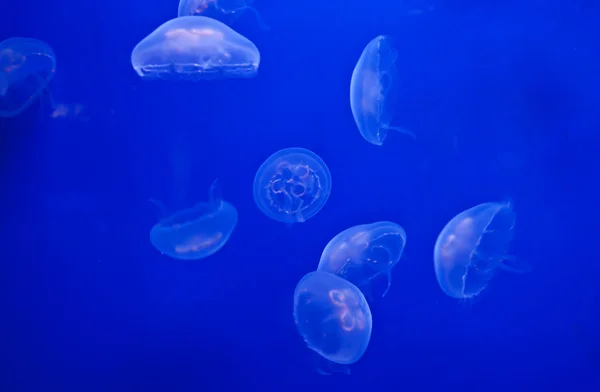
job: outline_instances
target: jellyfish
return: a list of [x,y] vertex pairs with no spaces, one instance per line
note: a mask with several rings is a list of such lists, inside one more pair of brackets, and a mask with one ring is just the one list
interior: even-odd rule
[[366,285],[379,276],[387,276],[387,287],[382,296],[386,295],[391,285],[391,271],[400,259],[406,244],[406,234],[403,228],[396,223],[385,221],[353,226],[343,231],[331,239],[323,251],[317,270],[332,273],[345,279],[362,289]]
[[372,318],[369,306],[362,292],[353,284],[333,274],[321,271],[315,271],[307,274],[297,284],[294,295],[294,308],[293,313],[296,326],[298,331],[309,348],[317,353],[326,360],[341,365],[349,365],[358,361],[364,354],[369,344],[372,327]]
[[[184,260],[198,260],[209,256],[220,250],[228,240],[237,224],[238,216],[237,210],[230,204],[216,196],[216,181],[211,185],[209,202],[201,202],[190,208],[179,211],[161,220],[150,231],[150,241],[159,252],[175,259]],[[154,201],[159,206],[160,202]]]
[[382,145],[387,135],[390,130],[398,131],[415,139],[414,133],[405,129],[391,125],[398,91],[399,76],[396,66],[398,54],[389,36],[380,35],[372,40],[363,51],[353,71],[350,87],[350,105],[356,123],[363,138],[374,145]]
[[453,298],[466,299],[475,297],[485,289],[489,281],[496,275],[497,271],[506,271],[514,273],[523,273],[528,271],[528,265],[507,253],[514,235],[515,215],[511,202],[490,202],[478,205],[462,212],[449,221],[438,236],[434,249],[434,264],[437,280],[444,293]]
[[159,27],[137,44],[132,53],[131,59],[134,70],[144,79],[174,79],[194,81],[209,79],[242,78],[253,78],[257,73],[260,61],[260,55],[258,49],[252,42],[223,23],[205,16],[185,16],[170,20]]
[[48,86],[55,73],[56,67],[55,54],[49,45],[36,39],[28,38],[14,37],[0,42],[0,117],[13,117],[18,115],[28,108],[35,100],[42,97],[45,92],[49,98],[51,106],[55,107],[51,95],[48,90]]
[[231,25],[247,11],[252,12],[255,16],[258,23],[261,29],[266,30],[270,29],[263,21],[258,11],[252,6],[253,0],[180,0],[178,10],[178,16],[199,16],[197,15],[207,16],[224,22]]
[[311,151],[301,148],[286,148],[273,154],[259,167],[254,180],[254,200],[261,211],[272,219],[289,224],[297,222],[303,222],[315,215],[323,207],[329,196],[331,189],[331,176],[327,167],[321,158]]

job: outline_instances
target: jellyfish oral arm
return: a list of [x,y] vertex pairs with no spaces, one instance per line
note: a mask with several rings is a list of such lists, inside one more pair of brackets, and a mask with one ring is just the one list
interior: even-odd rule
[[511,255],[504,255],[496,260],[495,266],[499,269],[508,272],[516,274],[523,274],[528,273],[532,271],[531,265],[521,260],[518,260],[515,256]]
[[414,140],[416,140],[416,135],[411,131],[407,130],[403,128],[391,126],[385,126],[383,128],[389,131],[390,130],[396,131],[407,136],[408,136]]

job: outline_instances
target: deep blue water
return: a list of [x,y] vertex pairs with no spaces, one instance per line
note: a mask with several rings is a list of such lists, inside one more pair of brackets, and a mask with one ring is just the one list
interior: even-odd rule
[[[271,31],[261,31],[249,14],[233,26],[256,43],[262,53],[259,74],[255,79],[186,83],[147,82],[137,76],[130,65],[131,48],[158,25],[176,15],[177,1],[42,2],[35,0],[3,5],[0,15],[0,41],[15,35],[42,39],[55,49],[58,66],[50,89],[56,101],[82,104],[88,118],[53,119],[37,104],[14,119],[0,119],[2,154],[0,199],[3,209],[0,224],[0,392],[90,391],[526,391],[593,391],[600,386],[600,338],[598,245],[600,212],[599,29],[599,4],[585,0],[459,1],[332,0],[327,2],[256,0],[255,4]],[[347,226],[389,219],[405,227],[408,238],[405,254],[394,271],[390,294],[371,303],[373,332],[369,349],[348,375],[317,375],[313,358],[294,327],[291,301],[297,280],[316,267],[324,245]],[[432,259],[433,243],[444,224],[459,212],[483,201],[513,199],[518,218],[513,252],[532,265],[532,273],[519,276],[501,273],[475,302],[464,304],[445,296],[436,283]],[[324,159],[332,173],[333,189],[325,208],[307,222],[289,227],[264,217],[252,199],[252,184],[257,168],[273,151],[295,146],[311,149]],[[394,36],[401,56],[399,70],[403,78],[396,116],[399,124],[417,133],[417,142],[393,134],[383,147],[371,145],[360,136],[350,112],[348,92],[351,73],[364,46],[379,33]],[[175,208],[206,199],[210,183],[218,177],[224,198],[237,207],[240,221],[227,245],[214,256],[195,262],[179,262],[158,254],[147,237],[159,214],[147,199],[156,198]]]

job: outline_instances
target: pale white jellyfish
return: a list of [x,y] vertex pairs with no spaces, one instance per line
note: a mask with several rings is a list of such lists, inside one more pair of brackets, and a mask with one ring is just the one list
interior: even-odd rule
[[396,97],[398,93],[399,76],[396,64],[399,55],[394,47],[390,37],[382,35],[371,40],[363,51],[353,71],[350,87],[350,102],[353,115],[358,128],[364,139],[375,145],[382,145],[387,135],[390,130],[398,131],[414,139],[415,135],[410,131],[391,125],[395,110]]

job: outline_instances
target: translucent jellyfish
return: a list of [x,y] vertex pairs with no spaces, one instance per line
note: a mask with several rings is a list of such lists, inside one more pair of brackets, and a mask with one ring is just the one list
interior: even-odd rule
[[394,130],[415,138],[413,133],[402,128],[391,126],[391,122],[394,114],[396,99],[398,92],[399,75],[396,66],[398,55],[390,37],[381,35],[372,40],[363,51],[353,71],[350,87],[350,102],[353,115],[359,130],[364,139],[375,145],[382,145],[389,131]]
[[144,39],[134,48],[131,58],[133,67],[142,78],[149,79],[175,79],[196,81],[205,79],[248,78],[254,77],[257,73],[260,61],[260,55],[256,46],[249,40],[221,22],[204,16],[185,16],[170,20],[159,27]]
[[241,16],[247,11],[251,11],[255,16],[260,27],[264,30],[269,30],[269,26],[265,25],[258,11],[252,6],[253,0],[180,0],[178,10],[178,16],[196,16],[200,15],[209,17],[220,20],[231,25]]
[[297,284],[294,295],[294,318],[297,329],[307,345],[311,349],[327,360],[337,364],[348,365],[357,362],[364,354],[369,344],[372,327],[372,318],[369,306],[361,291],[351,283],[335,275],[320,270],[306,274]]
[[444,228],[438,236],[434,250],[434,265],[437,279],[441,288],[448,296],[463,299],[471,298],[482,292],[498,270],[520,273],[526,272],[528,267],[525,263],[517,262],[514,256],[507,253],[514,234],[515,214],[509,202],[492,202],[481,204],[462,212],[454,217]]
[[152,228],[150,234],[150,241],[159,252],[175,259],[186,260],[195,260],[204,258],[215,253],[223,247],[231,235],[237,223],[238,217],[237,210],[231,205],[215,195],[216,191],[216,181],[211,185],[209,202],[198,203],[194,207],[177,212],[163,219]]
[[392,222],[382,221],[377,223],[358,225],[347,229],[336,235],[327,245],[322,254],[317,270],[335,274],[351,282],[361,288],[369,283],[375,278],[382,275],[387,277],[388,284],[383,296],[387,293],[391,285],[391,270],[397,264],[401,257],[406,244],[406,233],[402,227]]
[[301,148],[287,148],[279,151],[270,156],[257,171],[254,182],[254,199],[260,210],[272,219],[289,224],[297,222],[303,222],[315,215],[327,201],[331,190],[331,176],[327,167],[321,158],[311,151]]
[[0,117],[13,117],[18,115],[28,108],[35,100],[43,95],[55,73],[56,67],[55,55],[51,47],[45,43],[36,39],[15,37],[0,42]]

